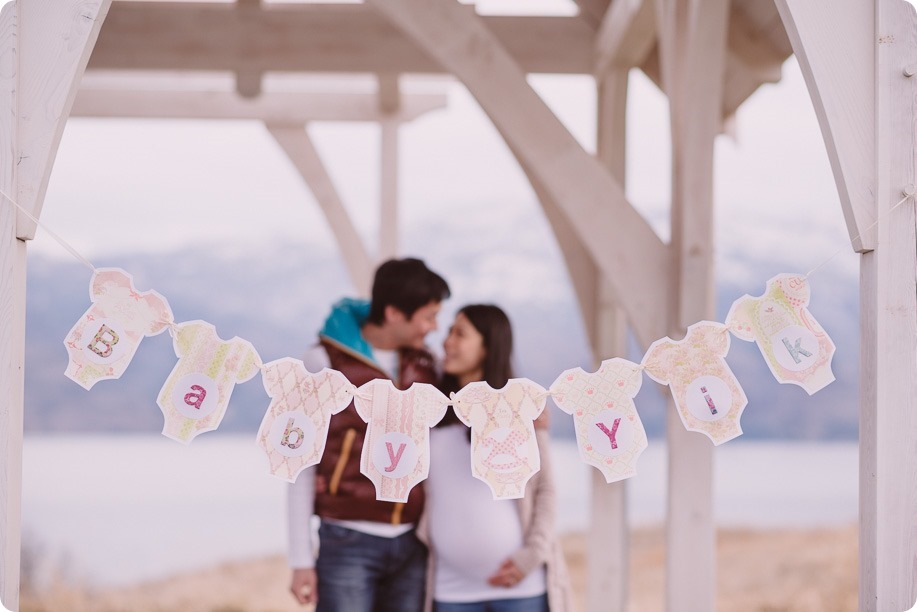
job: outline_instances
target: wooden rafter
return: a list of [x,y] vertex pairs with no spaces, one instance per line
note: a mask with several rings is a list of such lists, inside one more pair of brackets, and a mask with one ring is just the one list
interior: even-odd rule
[[596,59],[595,74],[602,75],[613,65],[624,68],[642,65],[647,56],[655,43],[656,26],[653,0],[617,0],[607,11],[596,36]]
[[[243,10],[233,4],[180,2],[114,2],[112,6],[90,62],[89,69],[256,72],[435,73],[443,73],[442,65],[366,5],[279,4]],[[488,16],[481,19],[527,72],[588,74],[592,67],[594,29],[577,17],[522,17]]]
[[381,109],[378,96],[374,93],[266,92],[255,98],[244,98],[232,92],[218,91],[110,89],[106,88],[84,88],[79,91],[72,112],[72,116],[99,117],[225,119],[241,119],[260,120],[269,123],[304,124],[310,121],[410,121],[423,114],[446,106],[447,98],[444,94],[403,94],[396,112],[388,113]]
[[626,308],[638,339],[648,343],[660,335],[667,293],[662,279],[668,279],[669,255],[666,247],[643,217],[628,203],[621,187],[596,158],[584,150],[527,82],[524,73],[477,16],[450,2],[411,2],[407,0],[368,0],[366,4],[378,10],[433,55],[465,84],[511,147],[521,155],[544,189],[562,209]]
[[269,132],[286,153],[297,169],[314,196],[325,216],[340,248],[346,267],[359,294],[368,296],[372,280],[373,260],[358,233],[311,139],[303,126],[277,125],[267,125]]

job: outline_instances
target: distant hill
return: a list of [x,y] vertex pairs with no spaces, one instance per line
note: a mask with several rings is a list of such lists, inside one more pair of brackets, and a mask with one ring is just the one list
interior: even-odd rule
[[[202,248],[164,254],[135,254],[93,262],[98,266],[122,267],[133,275],[139,291],[154,289],[168,298],[177,322],[202,319],[214,324],[222,339],[239,336],[252,342],[265,362],[285,356],[299,357],[312,342],[331,302],[352,292],[337,253],[311,250],[303,245],[279,244],[265,250],[233,245],[225,249]],[[63,375],[68,357],[62,343],[69,329],[89,305],[89,270],[79,264],[30,257],[28,275],[26,398],[25,429],[29,432],[98,431],[161,431],[162,418],[155,399],[176,360],[168,332],[143,341],[127,373],[119,380],[102,381],[87,392]],[[449,279],[455,297],[445,307],[439,325],[447,326],[456,307],[471,301],[492,301],[505,307],[515,327],[517,373],[548,387],[564,369],[580,366],[589,369],[590,358],[575,303],[555,246],[523,241],[510,252],[472,246],[460,253],[442,253],[431,236],[429,244],[415,244],[413,253],[435,252],[429,263]],[[799,386],[777,384],[754,345],[733,338],[728,360],[750,399],[741,423],[747,438],[819,439],[855,439],[857,434],[858,300],[856,283],[824,272],[813,278],[813,311],[839,348],[832,367],[838,380],[810,398]],[[258,376],[236,388],[220,431],[256,432],[269,400]],[[718,287],[718,320],[722,321],[731,303],[742,294],[760,295],[767,279],[781,270],[745,261],[748,273],[742,282],[721,282]],[[659,386],[646,376],[636,404],[651,436],[664,435],[665,404]],[[558,435],[572,435],[571,419],[555,408],[552,427]],[[478,245],[492,244],[500,236],[483,236]],[[638,362],[643,354],[633,345],[630,358]],[[443,330],[431,339],[438,351]]]

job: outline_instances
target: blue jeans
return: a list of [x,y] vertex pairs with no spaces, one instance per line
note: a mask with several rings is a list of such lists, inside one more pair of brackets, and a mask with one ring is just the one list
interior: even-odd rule
[[502,599],[478,602],[454,603],[434,602],[434,612],[548,612],[549,608],[546,594],[531,597],[510,599]]
[[333,524],[321,523],[319,530],[319,553],[316,563],[318,594],[317,612],[422,612],[424,602],[427,549],[416,537],[413,530],[394,538],[374,536]]

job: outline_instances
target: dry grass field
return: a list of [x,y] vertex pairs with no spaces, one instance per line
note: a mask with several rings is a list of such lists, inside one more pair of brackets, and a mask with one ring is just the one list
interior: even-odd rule
[[[721,530],[717,541],[717,612],[843,612],[857,610],[857,531],[855,526],[821,530]],[[20,609],[25,612],[286,612],[303,611],[287,592],[288,571],[283,556],[230,563],[157,581],[120,588],[94,591],[77,585],[58,582],[37,593],[23,592]],[[631,544],[630,612],[664,611],[664,550],[662,529],[641,529],[633,532]],[[585,594],[585,535],[575,534],[563,538],[575,593]],[[577,609],[585,611],[583,601],[577,601]]]

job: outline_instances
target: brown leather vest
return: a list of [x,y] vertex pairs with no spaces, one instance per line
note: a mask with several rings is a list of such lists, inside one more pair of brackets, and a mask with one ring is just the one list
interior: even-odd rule
[[[364,520],[394,524],[417,523],[423,507],[424,495],[422,486],[414,486],[406,503],[376,501],[375,485],[360,472],[360,461],[367,425],[357,413],[352,401],[347,408],[331,418],[327,442],[323,456],[317,467],[317,487],[314,511],[318,516],[342,520]],[[358,387],[372,379],[389,378],[380,369],[361,356],[324,337],[319,340],[328,354],[331,368],[343,373],[351,383]],[[435,361],[428,351],[402,348],[399,352],[399,380],[392,381],[402,391],[415,382],[436,383]]]

